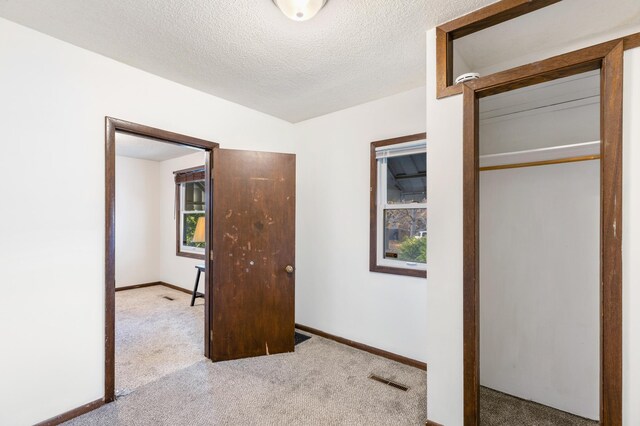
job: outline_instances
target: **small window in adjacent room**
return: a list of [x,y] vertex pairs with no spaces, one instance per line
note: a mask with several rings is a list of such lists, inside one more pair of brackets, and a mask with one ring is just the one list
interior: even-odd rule
[[422,277],[426,277],[427,220],[426,195],[426,134],[420,134],[371,143],[371,204],[370,271]]
[[[205,207],[205,194],[204,169],[200,167],[184,170],[175,172],[176,192],[176,255],[204,259],[205,244],[203,235],[198,235],[197,229],[204,229]],[[203,222],[198,227],[198,221]]]

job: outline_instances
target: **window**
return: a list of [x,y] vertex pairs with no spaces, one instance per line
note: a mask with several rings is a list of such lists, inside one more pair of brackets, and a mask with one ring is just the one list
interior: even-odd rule
[[426,276],[427,219],[426,196],[426,134],[420,134],[371,143],[371,206],[370,267],[371,271],[422,277]]
[[204,171],[201,167],[174,172],[176,185],[176,254],[180,256],[204,259],[205,242],[201,236],[196,237],[196,230],[199,220],[203,221],[205,216],[205,203],[206,195],[204,177]]

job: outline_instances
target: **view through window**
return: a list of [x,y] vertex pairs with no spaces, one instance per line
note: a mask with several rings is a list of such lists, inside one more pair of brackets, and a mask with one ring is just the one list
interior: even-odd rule
[[[375,212],[376,232],[376,265],[381,267],[426,270],[427,252],[426,169],[426,140],[422,140],[385,144],[381,146],[375,146],[376,200]],[[395,272],[392,270],[381,270],[381,272]]]
[[426,263],[426,154],[412,154],[384,159],[380,162],[386,161],[386,200],[383,200],[384,208],[384,239],[383,254],[385,258],[403,261]]
[[204,181],[196,181],[181,183],[181,233],[181,250],[188,251],[204,254],[205,242],[194,242],[193,239],[197,223],[199,218],[205,216],[205,185]]

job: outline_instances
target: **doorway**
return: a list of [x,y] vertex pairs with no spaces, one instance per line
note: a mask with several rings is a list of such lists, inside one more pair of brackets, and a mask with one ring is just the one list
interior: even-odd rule
[[[206,151],[124,133],[116,131],[116,183],[115,310],[115,377],[116,397],[124,396],[151,382],[204,360],[204,300],[203,278],[205,234],[205,199],[204,164]],[[194,288],[194,275],[198,282]]]
[[[115,185],[116,171],[116,132],[184,147],[196,148],[205,151],[204,172],[206,176],[211,176],[211,167],[214,149],[218,147],[217,143],[207,141],[109,117],[105,118],[105,168],[106,172],[105,181],[105,212],[106,216],[105,237],[105,391],[105,402],[115,401],[115,323],[116,231]],[[204,262],[204,331],[204,354],[208,359],[210,349],[209,300],[212,285],[209,262]],[[209,237],[212,220],[211,198],[212,190],[211,179],[204,179],[204,191],[205,197],[204,204],[205,226],[205,253],[209,253],[211,242]]]
[[622,140],[622,75],[623,43],[615,41],[525,66],[500,74],[495,78],[468,83],[463,87],[464,105],[464,194],[463,198],[464,236],[464,270],[463,274],[464,332],[463,352],[464,362],[464,421],[467,426],[480,424],[480,288],[480,201],[479,102],[481,98],[567,77],[593,70],[600,70],[600,190],[599,307],[600,311],[599,332],[599,418],[602,425],[621,425],[622,407],[622,312],[621,270]]
[[[220,149],[216,143],[117,119],[106,117],[105,202],[105,403],[115,400],[115,249],[116,245],[115,224],[115,140],[116,132],[202,150],[205,154],[204,168],[200,179],[204,179],[204,211],[186,213],[203,213],[205,218],[203,263],[204,283],[204,356],[214,361],[229,360],[294,351],[295,231],[295,155],[289,154]],[[176,231],[176,252],[193,249],[178,231]],[[175,222],[186,223],[188,218],[179,217]],[[184,176],[184,182],[189,182],[192,176]],[[194,219],[194,234],[199,228]],[[187,175],[194,170],[181,170]],[[181,195],[179,202],[187,198]]]

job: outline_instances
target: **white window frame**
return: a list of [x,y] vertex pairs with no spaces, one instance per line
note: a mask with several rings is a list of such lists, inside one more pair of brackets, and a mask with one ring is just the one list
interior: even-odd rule
[[180,226],[179,229],[179,234],[180,252],[187,253],[191,253],[195,254],[204,255],[205,251],[205,248],[194,247],[185,245],[183,244],[184,226],[184,216],[187,214],[205,214],[205,210],[199,211],[189,211],[183,210],[185,203],[185,190],[186,184],[194,182],[184,182],[179,184],[180,186],[179,215]]
[[401,209],[427,209],[427,203],[391,204],[387,203],[387,192],[388,158],[423,153],[426,155],[426,140],[421,140],[380,147],[376,147],[377,179],[377,200],[376,204],[377,234],[376,250],[377,256],[377,265],[396,268],[422,270],[426,270],[427,264],[425,263],[396,260],[385,258],[384,241],[384,216],[385,210],[392,209],[396,210]]

